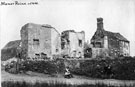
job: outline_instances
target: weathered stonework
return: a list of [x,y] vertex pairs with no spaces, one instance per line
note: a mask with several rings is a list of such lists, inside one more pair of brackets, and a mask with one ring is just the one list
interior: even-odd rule
[[61,35],[61,41],[62,55],[65,55],[69,57],[78,57],[83,58],[84,56],[84,47],[85,35],[84,31],[80,32],[76,32],[73,30],[66,30],[68,31],[63,31]]
[[[91,40],[91,44],[92,44],[94,49],[96,48],[98,48],[96,49],[100,51],[95,51],[95,53],[93,50],[93,54],[94,56],[92,57],[95,57],[95,55],[102,55],[102,52],[100,52],[102,48],[103,49],[106,50],[107,54],[106,55],[117,57],[120,56],[129,56],[130,54],[129,49],[130,45],[129,47],[129,41],[119,33],[115,33],[108,31],[104,30],[103,25],[103,19],[101,18],[97,18],[97,30]],[[97,53],[98,52],[100,53]]]
[[43,57],[50,58],[51,58],[56,55],[60,54],[61,50],[60,39],[60,35],[56,29],[49,25],[40,25],[31,23],[27,23],[29,24],[24,25],[21,30],[21,36],[22,44],[22,48],[26,51],[26,55],[28,55],[25,57],[34,58],[38,58],[38,59]]

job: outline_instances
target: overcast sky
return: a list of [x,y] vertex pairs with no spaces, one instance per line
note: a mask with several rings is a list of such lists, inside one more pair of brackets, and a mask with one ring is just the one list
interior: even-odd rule
[[[19,6],[15,5],[9,6],[0,6],[1,10],[0,20],[1,28],[1,48],[2,48],[10,41],[16,40],[20,39],[20,31],[21,27],[27,23],[45,24],[49,24],[57,29],[60,33],[65,30],[70,30],[72,29],[76,31],[80,31],[84,30],[85,31],[85,35],[86,41],[91,39],[91,38],[96,30],[97,26],[96,25],[97,23],[96,18],[101,17],[104,19],[104,29],[110,31],[114,32],[118,32],[128,39],[130,41],[131,55],[135,55],[135,0],[36,0],[34,1],[38,1],[39,5],[31,5]],[[26,0],[17,0],[21,2],[26,2]],[[16,0],[14,0],[10,0],[11,3],[12,2]],[[8,0],[4,0],[8,2],[10,2]],[[30,0],[33,1],[35,0]]]

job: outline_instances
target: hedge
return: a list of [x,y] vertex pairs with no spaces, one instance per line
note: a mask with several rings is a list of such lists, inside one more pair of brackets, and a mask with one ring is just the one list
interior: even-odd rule
[[20,70],[22,70],[26,72],[26,71],[30,71],[42,73],[48,74],[52,74],[63,73],[61,72],[65,70],[63,70],[64,68],[64,63],[60,62],[52,61],[25,61],[22,63],[22,67],[20,67]]
[[99,60],[88,60],[84,62],[83,61],[80,65],[80,68],[77,68],[72,71],[73,73],[78,75],[82,75],[94,78],[109,79],[113,79],[128,80],[135,80],[135,58],[130,57],[126,57],[121,59],[120,58],[112,59],[108,58]]

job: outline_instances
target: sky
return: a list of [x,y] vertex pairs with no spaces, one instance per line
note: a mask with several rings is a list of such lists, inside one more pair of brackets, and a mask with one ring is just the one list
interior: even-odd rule
[[[130,54],[131,56],[135,56],[135,0],[17,0],[15,1],[24,2],[30,2],[30,1],[34,2],[38,2],[38,5],[18,5],[4,6],[0,6],[0,38],[1,36],[0,43],[0,49],[1,49],[10,41],[21,39],[20,36],[20,31],[21,27],[27,23],[46,24],[48,24],[52,26],[57,29],[60,33],[65,30],[85,31],[85,39],[86,41],[90,41],[97,28],[97,20],[95,20],[99,17],[101,17],[105,20],[103,20],[104,24],[104,29],[108,31],[117,32],[118,32],[125,37],[130,41]],[[12,2],[16,0],[14,0],[5,0],[5,2]]]

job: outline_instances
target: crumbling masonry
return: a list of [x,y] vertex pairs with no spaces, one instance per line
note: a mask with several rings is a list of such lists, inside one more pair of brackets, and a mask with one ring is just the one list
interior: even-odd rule
[[119,33],[116,33],[104,30],[103,23],[103,18],[97,18],[97,29],[91,40],[91,44],[93,45],[92,52],[92,56],[94,57],[103,55],[106,56],[116,56],[114,57],[123,56],[129,56],[130,52],[129,49],[130,51],[129,41]]
[[56,29],[49,25],[40,25],[31,23],[27,23],[29,24],[24,25],[21,30],[21,38],[23,51],[24,49],[26,52],[26,57],[33,58],[39,58],[37,59],[42,58],[40,59],[45,58],[51,58],[60,54],[61,50],[61,44],[60,46],[61,41],[60,39],[60,35]]
[[63,31],[61,34],[61,52],[62,50],[61,54],[64,56],[70,57],[74,57],[75,59],[75,57],[82,58],[84,57],[84,49],[85,35],[84,31],[78,32],[73,31],[75,30],[66,30],[68,31]]

